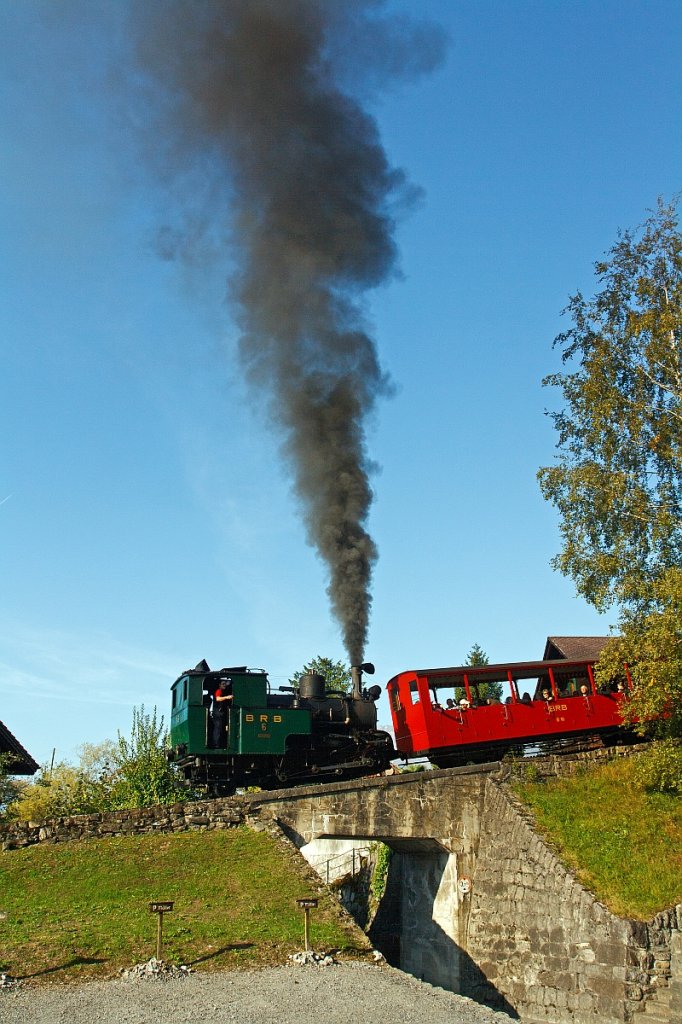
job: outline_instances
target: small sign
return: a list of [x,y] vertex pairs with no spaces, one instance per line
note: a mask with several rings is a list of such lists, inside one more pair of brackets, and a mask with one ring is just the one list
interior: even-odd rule
[[471,879],[463,875],[458,881],[458,888],[461,895],[467,895],[471,892],[472,884]]
[[172,911],[174,907],[174,901],[168,901],[164,902],[149,902],[149,911],[155,913],[164,913]]
[[298,906],[303,909],[318,908],[318,898],[304,898],[302,899],[297,899],[296,901]]

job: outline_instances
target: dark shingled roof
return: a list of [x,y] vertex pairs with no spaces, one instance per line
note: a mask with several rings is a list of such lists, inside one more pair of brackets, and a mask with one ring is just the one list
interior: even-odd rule
[[597,660],[604,646],[610,638],[609,636],[549,636],[547,640],[544,653],[543,660],[565,659],[570,660]]
[[37,763],[1,721],[0,724],[0,754],[8,754],[13,756],[7,768],[11,774],[22,775],[32,775],[40,768]]

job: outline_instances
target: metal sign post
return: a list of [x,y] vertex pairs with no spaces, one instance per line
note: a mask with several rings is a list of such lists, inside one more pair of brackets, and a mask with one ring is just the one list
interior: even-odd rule
[[301,899],[297,899],[297,905],[304,910],[305,917],[304,922],[304,948],[307,953],[310,947],[309,943],[310,925],[310,909],[318,908],[318,900],[315,898],[303,898]]
[[161,954],[162,950],[162,941],[163,919],[164,913],[171,912],[174,907],[174,901],[167,901],[163,902],[149,902],[149,911],[158,915],[157,938],[156,958],[159,962],[162,958]]

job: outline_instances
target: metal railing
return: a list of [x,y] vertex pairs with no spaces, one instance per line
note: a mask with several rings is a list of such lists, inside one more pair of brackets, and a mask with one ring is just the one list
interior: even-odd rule
[[[370,847],[354,847],[353,849],[345,851],[326,860],[325,867],[326,883],[329,884],[330,880],[330,875],[334,877],[338,877],[350,874],[353,878],[363,868],[370,858]],[[344,868],[347,862],[348,869]]]

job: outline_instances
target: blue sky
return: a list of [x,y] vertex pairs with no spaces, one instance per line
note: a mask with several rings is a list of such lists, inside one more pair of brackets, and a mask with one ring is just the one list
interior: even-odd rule
[[[158,260],[150,242],[169,201],[142,163],[130,124],[145,130],[145,107],[130,109],[126,64],[125,2],[72,0],[0,0],[0,107],[4,142],[0,170],[2,339],[0,481],[0,717],[38,760],[74,757],[77,746],[127,732],[134,704],[167,710],[170,683],[180,671],[204,657],[213,665],[244,663],[266,669],[279,685],[314,654],[344,658],[338,627],[329,612],[324,567],[309,548],[278,443],[235,360],[237,332],[225,297],[226,266],[183,267]],[[450,42],[444,64],[429,76],[374,97],[370,106],[392,164],[404,167],[424,197],[398,227],[402,277],[368,295],[367,305],[382,363],[396,386],[368,428],[368,450],[379,466],[370,529],[379,549],[367,656],[377,665],[377,682],[410,667],[460,664],[475,642],[496,662],[540,657],[547,634],[602,634],[615,616],[599,617],[548,564],[560,544],[556,516],[540,496],[535,472],[554,458],[555,437],[545,410],[555,399],[540,381],[559,364],[551,342],[563,325],[560,313],[574,290],[594,291],[593,265],[623,229],[637,226],[660,195],[669,199],[681,188],[682,6],[673,0],[577,2],[391,0],[395,14],[428,14],[448,31]]]

